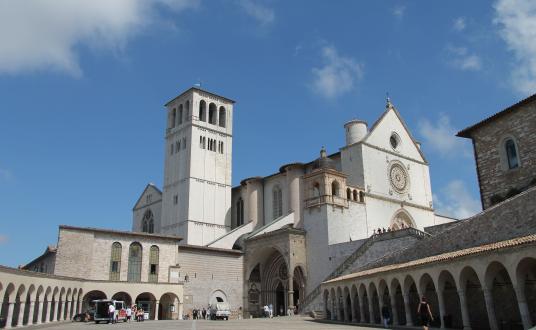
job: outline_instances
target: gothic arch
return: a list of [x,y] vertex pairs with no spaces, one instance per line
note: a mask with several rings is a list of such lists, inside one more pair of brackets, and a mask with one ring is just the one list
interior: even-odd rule
[[403,209],[398,209],[395,213],[391,219],[390,224],[390,228],[393,230],[398,230],[404,228],[408,228],[410,227],[415,228],[416,226],[415,222],[412,217],[407,210]]

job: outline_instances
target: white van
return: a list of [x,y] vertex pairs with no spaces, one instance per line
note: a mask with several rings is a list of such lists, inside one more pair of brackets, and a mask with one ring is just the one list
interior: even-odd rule
[[94,318],[95,323],[105,322],[109,323],[110,319],[108,313],[108,308],[109,304],[113,304],[115,307],[115,320],[116,322],[120,321],[127,322],[126,313],[126,307],[124,301],[113,300],[101,299],[99,300],[94,300],[95,305]]

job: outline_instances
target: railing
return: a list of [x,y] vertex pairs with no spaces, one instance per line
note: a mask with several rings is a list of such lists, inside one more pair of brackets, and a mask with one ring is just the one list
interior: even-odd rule
[[330,204],[344,207],[348,208],[348,200],[344,198],[338,196],[332,195],[323,195],[311,198],[305,200],[305,207],[307,208],[316,206],[324,204]]
[[[407,228],[383,233],[376,233],[366,239],[364,243],[358,248],[347,258],[331,273],[321,282],[328,281],[341,275],[361,256],[372,246],[375,242],[409,235],[421,239],[432,235],[411,227]],[[321,288],[321,283],[304,298],[302,305],[304,309],[320,294]]]

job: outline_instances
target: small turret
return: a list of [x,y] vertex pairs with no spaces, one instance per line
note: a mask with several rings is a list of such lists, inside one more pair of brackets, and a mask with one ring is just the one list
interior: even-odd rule
[[367,123],[365,121],[357,120],[348,121],[344,126],[346,134],[346,146],[359,142],[367,135],[368,131]]

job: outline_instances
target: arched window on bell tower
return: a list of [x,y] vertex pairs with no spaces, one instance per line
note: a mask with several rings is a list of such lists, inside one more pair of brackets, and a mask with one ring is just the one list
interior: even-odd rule
[[237,227],[243,225],[244,223],[244,203],[242,197],[239,197],[239,198],[236,204],[237,223]]
[[200,121],[206,121],[206,102],[203,100],[201,100],[199,104],[199,112],[198,117]]
[[282,203],[282,191],[280,187],[276,185],[273,189],[272,194],[272,198],[273,198],[272,202],[273,206],[273,219],[276,219],[282,216],[283,212]]

